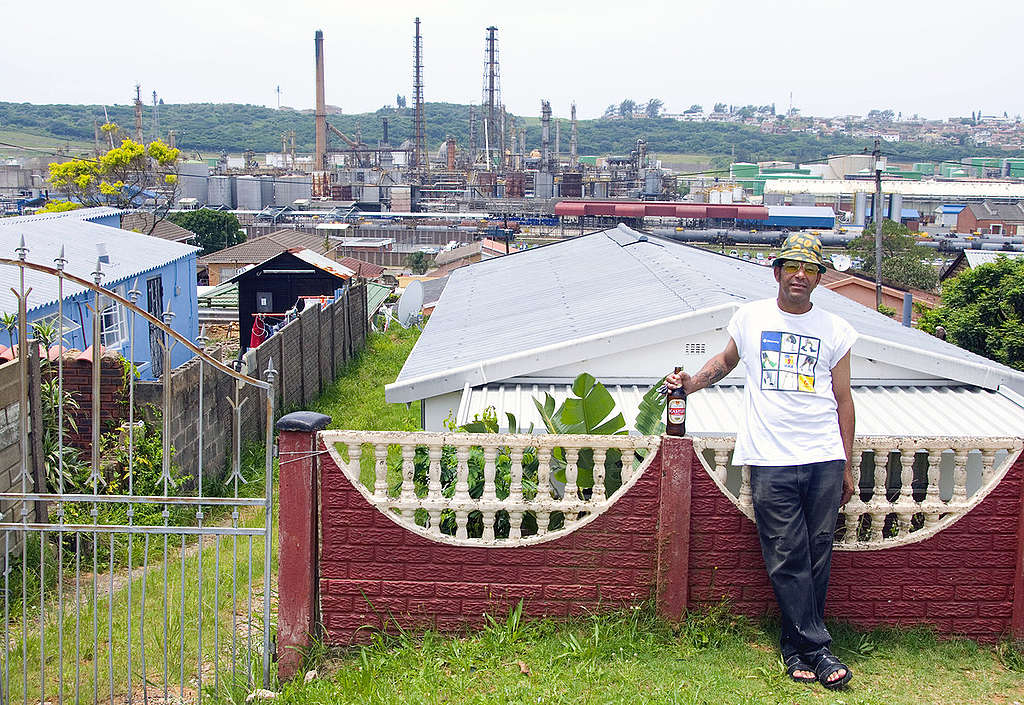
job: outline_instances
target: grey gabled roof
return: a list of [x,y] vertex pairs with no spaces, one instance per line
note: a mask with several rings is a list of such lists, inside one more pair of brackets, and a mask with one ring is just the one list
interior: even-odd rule
[[[102,266],[102,286],[109,287],[125,280],[132,281],[145,273],[197,252],[197,247],[156,238],[143,238],[137,233],[74,218],[47,218],[34,220],[24,220],[0,227],[0,257],[17,260],[16,250],[22,237],[28,250],[27,261],[53,267],[63,247],[66,261],[65,271],[91,281],[99,253],[97,246],[103,244],[110,261]],[[26,270],[26,288],[32,287],[28,303],[29,310],[56,302],[58,295],[58,278]],[[0,265],[0,311],[17,312],[17,300],[10,290],[19,288],[19,267]],[[82,291],[83,287],[66,280],[62,289],[65,298]],[[144,291],[145,282],[139,282]]]
[[[778,288],[770,268],[668,240],[643,235],[621,225],[616,228],[466,266],[452,272],[439,303],[395,382],[386,388],[388,401],[407,401],[511,377],[549,368],[565,361],[553,352],[580,342],[635,338],[636,342],[619,340],[619,350],[650,343],[650,335],[635,335],[639,328],[669,324],[686,319],[691,326],[706,318],[705,328],[722,327],[735,307],[747,301],[775,297]],[[1024,389],[1024,375],[897,322],[843,296],[820,287],[814,292],[814,303],[848,320],[859,333],[858,352],[947,378],[989,388],[1011,380],[1018,389]]]

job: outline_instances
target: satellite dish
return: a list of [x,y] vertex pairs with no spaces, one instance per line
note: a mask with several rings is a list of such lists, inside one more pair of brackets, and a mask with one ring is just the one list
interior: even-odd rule
[[397,318],[399,323],[403,328],[407,328],[417,322],[420,316],[423,304],[424,294],[423,284],[417,280],[413,280],[406,286],[405,290],[399,300],[398,305]]
[[837,271],[846,271],[851,268],[852,262],[851,257],[848,255],[840,253],[836,253],[831,256],[831,260],[834,266]]

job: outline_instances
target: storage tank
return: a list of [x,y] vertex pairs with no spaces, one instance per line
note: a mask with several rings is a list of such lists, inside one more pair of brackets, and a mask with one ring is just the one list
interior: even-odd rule
[[280,176],[275,179],[274,186],[274,204],[278,206],[291,206],[295,200],[312,198],[312,176]]
[[728,188],[724,188],[719,191],[720,197],[720,203],[724,204],[728,204],[733,202],[732,194],[732,190]]
[[231,209],[235,208],[236,204],[236,189],[235,191],[236,179],[232,176],[211,176],[208,180],[208,187],[207,204],[211,206],[222,206]]
[[867,196],[866,192],[856,192],[854,198],[854,208],[853,221],[852,225],[859,227],[865,226],[866,212]]
[[264,204],[262,198],[262,183],[258,178],[250,176],[243,176],[236,179],[236,200],[238,209],[243,210],[263,210]]
[[711,189],[708,193],[708,204],[720,204],[722,201],[722,195],[720,191],[716,189]]
[[596,199],[604,199],[608,198],[609,192],[609,181],[594,181],[591,185],[592,197]]
[[538,172],[535,177],[534,195],[538,198],[552,198],[554,195],[554,182],[552,174],[544,172]]
[[178,164],[179,184],[179,200],[183,198],[192,198],[201,203],[206,203],[208,196],[208,186],[209,168],[205,162],[194,161],[192,162],[182,162]]
[[902,221],[902,210],[903,198],[902,194],[892,194],[890,203],[889,216],[890,220],[898,223]]
[[744,192],[742,186],[734,186],[732,189],[732,200],[735,202],[739,202],[743,201]]
[[645,194],[649,196],[655,196],[660,195],[662,187],[662,178],[660,173],[655,170],[647,170],[645,177]]

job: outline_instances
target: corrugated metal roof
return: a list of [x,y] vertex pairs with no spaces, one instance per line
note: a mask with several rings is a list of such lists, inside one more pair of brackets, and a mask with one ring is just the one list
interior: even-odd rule
[[[958,386],[933,387],[917,386],[854,387],[853,392],[856,411],[858,435],[931,436],[1020,436],[1024,427],[1024,408],[998,392]],[[571,384],[514,384],[508,383],[473,388],[464,393],[456,421],[462,425],[491,405],[496,409],[501,432],[507,432],[508,423],[504,412],[512,412],[522,428],[534,423],[536,432],[544,432],[544,426],[532,399],[543,399],[546,391],[560,404],[571,392]],[[687,407],[687,433],[694,435],[731,435],[736,433],[745,410],[743,386],[715,386],[689,396]],[[648,387],[608,384],[608,388],[629,429],[634,427],[637,408]]]
[[802,217],[825,218],[835,218],[835,212],[831,207],[825,206],[803,206],[780,205],[776,206],[767,206],[769,217]]
[[[96,268],[99,243],[104,243],[111,262],[102,265],[104,287],[132,278],[197,252],[197,247],[156,238],[145,238],[136,233],[77,219],[61,218],[21,222],[19,227],[0,227],[0,252],[5,258],[17,258],[16,250],[23,235],[28,249],[27,260],[52,267],[63,246],[66,260],[65,271],[90,281]],[[56,302],[58,294],[58,278],[26,270],[26,287],[33,288],[29,300],[29,310]],[[18,287],[19,272],[17,267],[0,266],[0,311],[17,311],[17,301],[10,289]],[[83,291],[82,287],[65,280],[64,285],[65,298]]]
[[10,217],[0,219],[0,225],[8,226],[47,221],[68,219],[76,221],[89,221],[110,216],[123,214],[127,212],[121,209],[107,206],[99,206],[101,207],[82,208],[69,211]]
[[[1016,182],[972,181],[919,181],[891,180],[883,178],[883,191],[887,194],[899,194],[913,196],[933,196],[943,198],[1024,198],[1024,183]],[[873,180],[823,180],[778,179],[765,181],[765,192],[790,194],[803,193],[832,196],[860,192],[873,193],[875,188]]]
[[137,210],[136,212],[124,213],[121,218],[121,225],[122,229],[149,235],[153,237],[180,242],[191,241],[197,237],[196,233],[188,230],[165,218],[159,221],[153,226],[154,214]]
[[973,268],[985,264],[994,262],[1001,256],[1010,259],[1018,259],[1024,257],[1024,252],[1002,251],[963,250],[964,255],[970,267]]
[[304,249],[294,252],[290,252],[296,257],[322,270],[340,277],[350,278],[355,274],[352,270],[342,265],[335,261],[308,249]]
[[[635,326],[676,319],[682,315],[711,316],[747,301],[775,297],[778,289],[771,269],[692,246],[641,234],[622,226],[467,266],[453,271],[439,303],[394,384],[386,389],[388,401],[406,401],[462,388],[466,384],[492,383],[552,367],[551,351],[600,335],[615,339],[623,350],[651,343],[650,336],[636,335]],[[953,380],[989,387],[1012,381],[1024,390],[1024,375],[893,320],[821,286],[813,294],[815,304],[848,320],[862,337],[854,351]],[[500,378],[491,377],[485,365],[511,359]]]
[[367,314],[369,319],[372,319],[392,291],[391,287],[373,282],[367,282]]
[[[937,436],[1020,436],[1024,430],[1024,408],[999,392],[959,386],[930,387],[926,386],[858,387],[853,389],[856,412],[856,431],[858,435]],[[692,395],[688,398],[687,432],[694,434],[735,434],[744,410],[744,389],[739,386],[714,386]]]

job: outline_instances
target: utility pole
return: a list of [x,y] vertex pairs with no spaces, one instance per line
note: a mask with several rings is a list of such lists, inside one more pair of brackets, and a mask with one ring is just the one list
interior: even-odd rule
[[882,165],[880,147],[880,142],[876,138],[874,147],[873,156],[875,171],[875,200],[873,210],[873,216],[875,223],[875,267],[876,311],[883,303],[882,295],[881,268],[882,264],[882,240],[883,224],[881,179]]

